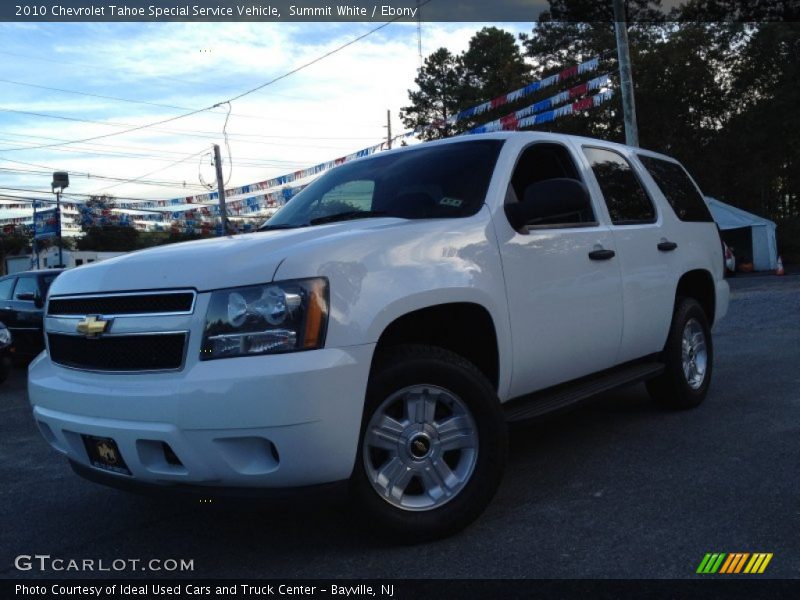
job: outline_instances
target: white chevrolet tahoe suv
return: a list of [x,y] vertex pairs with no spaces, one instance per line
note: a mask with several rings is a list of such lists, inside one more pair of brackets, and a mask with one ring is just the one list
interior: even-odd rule
[[539,416],[624,384],[645,380],[651,396],[667,407],[692,408],[706,397],[712,372],[711,326],[727,312],[729,292],[718,231],[696,185],[676,160],[644,150],[591,139],[540,133],[498,133],[426,143],[354,161],[329,171],[293,198],[259,232],[148,249],[63,273],[51,287],[46,309],[47,349],[29,367],[29,394],[35,419],[45,439],[85,477],[117,486],[202,490],[205,494],[314,486],[345,481],[371,523],[398,535],[418,540],[453,533],[478,517],[498,488],[506,462],[507,422]]

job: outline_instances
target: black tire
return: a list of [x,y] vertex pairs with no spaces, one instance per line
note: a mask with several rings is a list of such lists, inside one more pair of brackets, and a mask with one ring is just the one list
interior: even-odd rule
[[10,360],[5,357],[0,356],[0,384],[2,384],[8,377],[10,373],[11,365]]
[[[673,409],[689,409],[697,406],[705,399],[710,385],[713,368],[713,343],[708,318],[700,304],[694,298],[680,297],[677,300],[667,341],[661,357],[667,367],[663,374],[647,382],[647,389],[652,398],[663,406]],[[701,381],[698,386],[696,378],[693,386],[684,370],[683,341],[684,331],[691,322],[698,324],[704,338],[706,354],[705,366]]]
[[[446,537],[464,528],[480,515],[492,499],[502,478],[507,458],[507,425],[495,390],[486,378],[473,364],[456,354],[437,347],[412,345],[392,347],[377,356],[369,382],[361,433],[351,487],[355,499],[367,518],[370,530],[389,535],[394,541],[410,543]],[[469,475],[464,476],[459,491],[441,505],[423,509],[411,509],[398,506],[385,499],[371,481],[368,470],[378,464],[371,453],[376,450],[364,444],[367,426],[378,410],[391,405],[391,400],[399,391],[429,386],[437,390],[443,390],[457,398],[458,410],[468,410],[477,435],[477,449],[469,459],[472,467]],[[418,496],[408,496],[429,501],[424,482],[419,477]],[[444,453],[436,455],[438,438],[430,443],[428,454],[443,459]],[[410,443],[397,446],[412,452]],[[412,471],[407,466],[400,470]]]

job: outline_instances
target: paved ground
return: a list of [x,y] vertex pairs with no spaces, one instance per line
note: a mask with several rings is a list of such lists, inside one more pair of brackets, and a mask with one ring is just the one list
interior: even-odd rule
[[96,486],[77,478],[38,436],[28,411],[22,371],[0,388],[0,536],[0,577],[31,576],[12,567],[16,555],[38,553],[67,558],[193,558],[196,577],[492,577],[690,577],[706,552],[774,552],[767,576],[800,577],[800,300],[800,277],[734,278],[731,312],[716,332],[717,363],[711,394],[699,410],[677,413],[664,412],[650,405],[642,385],[607,396],[594,404],[543,423],[513,428],[510,468],[497,497],[482,518],[464,533],[445,541],[414,547],[394,547],[383,542],[378,533],[364,531],[342,501],[333,499],[318,503],[257,502],[206,505],[150,499]]

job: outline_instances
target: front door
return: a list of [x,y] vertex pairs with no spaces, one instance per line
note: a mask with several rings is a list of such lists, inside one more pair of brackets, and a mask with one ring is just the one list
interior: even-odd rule
[[[513,369],[510,396],[518,396],[596,372],[616,364],[622,330],[622,301],[620,269],[613,236],[608,225],[602,222],[594,202],[589,202],[584,209],[573,214],[553,214],[551,218],[543,217],[519,231],[514,231],[506,221],[497,225],[509,307],[513,350]],[[530,184],[548,179],[565,177],[584,181],[584,174],[579,171],[570,150],[560,143],[534,143],[520,155],[507,195],[507,202],[519,202]]]

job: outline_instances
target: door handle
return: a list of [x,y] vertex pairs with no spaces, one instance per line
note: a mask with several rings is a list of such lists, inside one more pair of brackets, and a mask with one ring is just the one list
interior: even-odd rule
[[666,240],[663,240],[657,244],[657,249],[664,252],[676,250],[677,246],[677,243]]
[[615,256],[615,251],[607,249],[599,249],[591,251],[587,254],[591,260],[609,260]]

